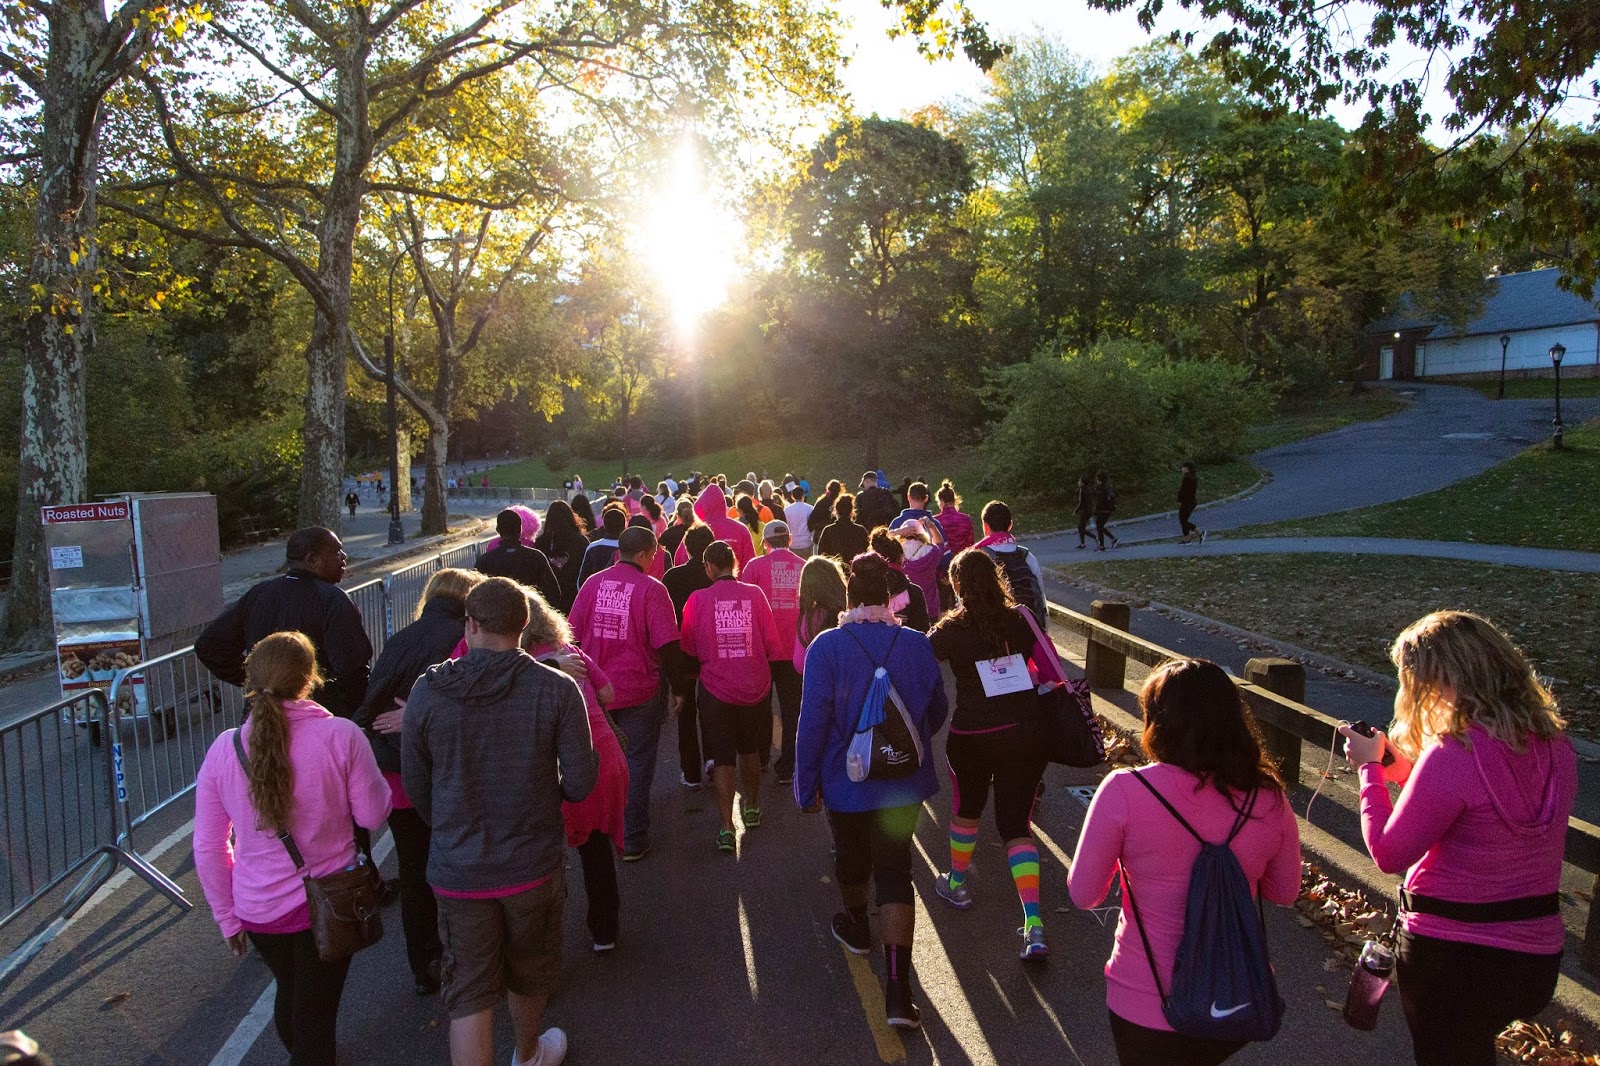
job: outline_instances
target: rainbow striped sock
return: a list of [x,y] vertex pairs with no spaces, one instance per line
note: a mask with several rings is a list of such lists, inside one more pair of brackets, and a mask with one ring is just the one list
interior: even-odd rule
[[1037,848],[1032,842],[1013,844],[1007,851],[1011,871],[1023,909],[1024,917],[1024,930],[1042,926],[1039,908],[1039,888],[1040,870]]
[[966,829],[952,823],[949,830],[950,840],[950,864],[949,883],[952,888],[959,888],[965,881],[975,847],[978,831],[976,826]]

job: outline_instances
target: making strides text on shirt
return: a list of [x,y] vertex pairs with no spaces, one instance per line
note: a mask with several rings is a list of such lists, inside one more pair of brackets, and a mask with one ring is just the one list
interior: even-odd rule
[[714,620],[718,659],[740,659],[753,657],[754,613],[753,605],[747,600],[717,601],[714,608]]
[[624,641],[628,640],[631,603],[635,588],[632,584],[604,579],[598,587],[593,609],[593,631],[602,639]]

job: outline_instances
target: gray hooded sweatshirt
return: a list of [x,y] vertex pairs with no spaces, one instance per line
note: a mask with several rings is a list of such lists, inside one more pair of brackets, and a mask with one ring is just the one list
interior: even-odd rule
[[447,891],[468,892],[487,891],[530,883],[563,868],[566,840],[560,803],[582,801],[595,786],[597,765],[584,698],[571,677],[538,663],[520,650],[495,652],[477,649],[460,659],[433,666],[414,684],[405,712],[402,740],[403,784],[413,805],[432,830],[427,876],[430,884]]

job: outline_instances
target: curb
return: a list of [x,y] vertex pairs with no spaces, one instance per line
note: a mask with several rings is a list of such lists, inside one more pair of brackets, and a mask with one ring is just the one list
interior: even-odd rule
[[[1196,507],[1196,513],[1218,506],[1234,502],[1252,495],[1267,485],[1273,478],[1272,472],[1268,471],[1262,473],[1256,482],[1250,486],[1229,496],[1201,504]],[[1178,514],[1177,508],[1172,510],[1119,520],[1117,525],[1122,526],[1174,517]],[[1076,533],[1076,526],[1058,530],[1026,534],[1016,537],[1021,542],[1046,539]]]

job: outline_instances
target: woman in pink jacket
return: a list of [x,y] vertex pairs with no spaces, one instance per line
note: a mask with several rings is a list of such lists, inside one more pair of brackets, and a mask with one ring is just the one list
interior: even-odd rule
[[[1416,1063],[1485,1066],[1496,1061],[1495,1036],[1511,1022],[1538,1014],[1553,998],[1564,941],[1559,892],[1565,837],[1578,785],[1576,755],[1552,696],[1515,645],[1489,621],[1467,612],[1447,611],[1427,615],[1400,634],[1390,651],[1400,682],[1391,735],[1363,736],[1344,726],[1348,760],[1359,767],[1362,829],[1367,847],[1380,870],[1404,874],[1397,968],[1400,1002],[1413,1039]],[[1387,782],[1401,783],[1398,801],[1392,802]],[[1388,767],[1382,763],[1387,750],[1397,755]]]
[[[1267,761],[1236,686],[1220,666],[1205,660],[1178,660],[1152,672],[1139,695],[1145,723],[1141,746],[1153,765],[1113,773],[1102,782],[1089,809],[1067,880],[1072,900],[1080,909],[1100,906],[1120,868],[1123,902],[1113,951],[1105,969],[1112,1036],[1122,1066],[1207,1066],[1224,1061],[1244,1045],[1176,1034],[1166,1020],[1154,970],[1160,971],[1160,989],[1170,989],[1176,952],[1183,935],[1190,873],[1201,846],[1150,791],[1159,792],[1206,841],[1224,841],[1245,809],[1252,813],[1230,844],[1256,895],[1285,906],[1294,903],[1300,889],[1301,869],[1297,822],[1275,768]],[[1139,920],[1154,958],[1147,956],[1127,905],[1131,880]]]
[[534,658],[570,673],[583,692],[591,735],[598,758],[597,784],[583,801],[561,804],[568,845],[577,849],[582,866],[587,904],[587,922],[595,953],[613,950],[618,936],[620,902],[614,852],[622,848],[628,780],[628,768],[616,734],[603,708],[614,700],[615,689],[600,667],[575,645],[571,628],[564,616],[535,591],[528,590],[530,621],[521,638],[522,649]]
[[389,813],[391,797],[363,731],[351,721],[335,717],[307,696],[320,683],[311,640],[298,632],[278,632],[258,642],[245,661],[249,720],[237,731],[250,767],[247,772],[234,747],[235,730],[224,731],[210,747],[197,779],[193,848],[198,875],[215,919],[230,950],[240,957],[253,944],[277,980],[273,1020],[293,1066],[333,1066],[336,1054],[335,1022],[350,961],[321,962],[310,927],[309,904],[302,878],[278,834],[287,832],[300,850],[309,876],[321,877],[359,862],[351,822],[376,830]]

